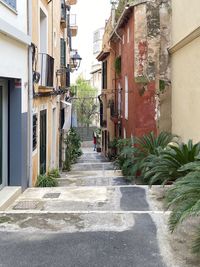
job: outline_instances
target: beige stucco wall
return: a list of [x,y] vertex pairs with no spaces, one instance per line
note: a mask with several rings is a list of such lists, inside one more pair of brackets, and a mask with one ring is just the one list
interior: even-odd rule
[[[40,110],[46,110],[47,114],[47,136],[46,159],[46,169],[47,171],[55,167],[59,167],[59,133],[60,116],[60,96],[54,96],[36,97],[33,101],[33,113],[37,115],[37,148],[33,151],[32,155],[33,163],[33,167],[32,184],[34,185],[36,181],[38,175],[40,171]],[[60,69],[60,38],[64,36],[64,28],[61,28],[60,21],[60,1],[53,1],[48,5],[46,0],[32,0],[33,8],[33,33],[32,41],[38,48],[39,53],[40,41],[40,30],[39,26],[40,22],[40,8],[42,8],[45,13],[48,17],[48,49],[47,53],[54,58],[54,88],[57,88],[56,70]],[[52,132],[53,134],[52,125],[52,114],[55,107],[56,109],[56,151],[55,162],[52,162]],[[35,85],[35,93],[42,91],[38,87],[38,85]],[[46,89],[42,89],[43,93]],[[49,89],[46,90],[49,91]]]
[[[182,47],[181,46],[171,53],[172,83],[172,132],[179,135],[183,141],[187,142],[189,138],[195,141],[200,141],[200,126],[199,122],[200,118],[200,111],[199,107],[200,99],[200,76],[199,72],[200,68],[200,60],[199,62],[200,54],[200,37],[191,41]],[[172,46],[187,36],[200,26],[200,13],[196,11],[200,9],[200,0],[194,0],[190,1],[186,0],[172,0]]]
[[191,138],[196,141],[200,141],[200,108],[199,110],[200,102],[200,59],[199,61],[200,55],[200,37],[183,48],[173,54],[172,59],[172,131],[177,134],[181,136],[184,141],[186,141]]
[[172,0],[172,43],[175,44],[195,29],[200,26],[200,11],[199,13],[200,7],[200,1],[198,0]]
[[[52,169],[53,168],[58,168],[59,166],[59,129],[58,131],[59,125],[59,117],[60,101],[56,102],[58,97],[54,96],[50,97],[52,98],[41,97],[34,100],[34,107],[33,105],[34,114],[37,114],[37,146],[35,150],[33,152],[33,184],[35,184],[35,182],[39,173],[40,165],[39,163],[40,159],[40,140],[39,135],[40,137],[40,111],[42,110],[46,110],[47,114],[47,138],[46,157],[46,161],[47,171]],[[56,149],[55,162],[52,162],[52,131],[53,133],[52,126],[52,113],[54,108],[56,108],[56,125],[57,123],[56,130],[57,128],[56,135]],[[48,99],[49,101],[46,100]]]

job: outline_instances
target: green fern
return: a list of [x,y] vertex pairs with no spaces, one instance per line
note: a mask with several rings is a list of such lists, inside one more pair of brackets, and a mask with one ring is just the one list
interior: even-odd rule
[[54,187],[58,186],[58,182],[57,179],[51,176],[49,176],[45,174],[46,175],[39,175],[37,179],[36,184],[35,186],[38,187]]

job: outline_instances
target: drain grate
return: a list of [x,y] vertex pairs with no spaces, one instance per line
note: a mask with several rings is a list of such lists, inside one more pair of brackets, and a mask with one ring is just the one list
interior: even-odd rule
[[47,193],[42,197],[45,198],[49,198],[54,199],[55,198],[59,198],[59,197],[61,193]]
[[21,201],[17,203],[13,208],[15,210],[26,210],[37,209],[38,207],[39,202],[37,201]]

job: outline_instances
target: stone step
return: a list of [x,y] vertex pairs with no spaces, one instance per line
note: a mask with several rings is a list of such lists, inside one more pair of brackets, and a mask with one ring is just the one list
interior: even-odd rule
[[81,211],[86,212],[104,211],[108,212],[133,211],[150,211],[148,204],[146,200],[146,191],[149,187],[133,186],[99,186],[81,187],[75,186],[77,187],[68,187],[46,188],[29,188],[6,210],[11,211],[30,211],[39,211],[54,212],[52,211],[61,212],[77,212]]
[[96,171],[97,170],[113,170],[114,168],[113,163],[107,162],[105,163],[78,163],[72,166],[72,171],[76,171],[78,170],[83,171],[92,170]]
[[109,177],[113,177],[111,178],[122,176],[122,174],[121,170],[88,170],[84,171],[78,170],[75,170],[71,171],[66,173],[66,172],[61,173],[61,178],[88,178]]
[[84,177],[74,178],[69,178],[71,177],[65,178],[58,178],[59,186],[99,186],[124,185],[128,185],[128,183],[124,178],[119,176],[120,177],[88,177],[82,178]]
[[19,186],[13,187],[15,186],[6,186],[8,187],[4,187],[1,191],[0,189],[0,211],[4,210],[14,202],[20,195],[22,191],[21,187]]

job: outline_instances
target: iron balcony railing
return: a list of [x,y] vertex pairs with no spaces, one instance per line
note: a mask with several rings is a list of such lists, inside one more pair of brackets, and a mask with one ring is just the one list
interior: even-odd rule
[[39,69],[40,74],[40,78],[39,85],[45,87],[53,87],[54,75],[54,58],[45,53],[39,53],[40,65],[40,71]]
[[111,117],[118,117],[119,113],[118,115],[118,110],[116,109],[114,101],[111,101],[109,105],[110,107],[110,113]]
[[61,23],[64,23],[62,22],[66,23],[67,15],[66,11],[66,7],[65,0],[60,0],[61,4]]
[[62,67],[61,69],[57,70],[56,74],[60,81],[60,89],[65,89],[70,87],[70,68],[68,67]]

